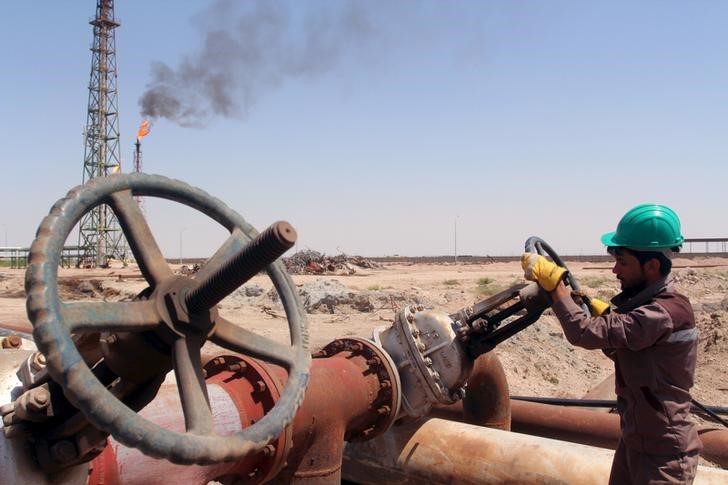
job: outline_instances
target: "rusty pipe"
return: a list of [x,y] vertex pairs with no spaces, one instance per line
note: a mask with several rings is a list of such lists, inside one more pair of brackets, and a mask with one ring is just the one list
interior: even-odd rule
[[[553,483],[586,484],[607,483],[614,452],[604,449],[434,418],[403,426],[396,426],[383,435],[365,443],[348,444],[345,450],[343,476],[347,480],[363,484],[386,483],[461,483],[468,484],[491,483],[499,484],[514,483]],[[709,484],[728,483],[728,471],[700,466],[694,484]]]
[[724,468],[728,468],[728,429],[723,428],[705,427],[700,427],[698,433],[703,446],[701,451],[701,455],[708,460],[719,465]]
[[540,436],[615,450],[621,435],[619,415],[614,414],[600,413],[582,409],[513,400],[511,404],[512,414],[512,431]]
[[[367,340],[353,339],[338,339],[326,347],[328,354],[320,354],[312,361],[311,378],[304,400],[295,417],[292,425],[276,440],[259,453],[236,462],[201,466],[184,466],[143,455],[139,450],[125,447],[111,438],[104,452],[92,461],[89,485],[165,483],[172,475],[177,483],[206,483],[213,480],[258,483],[275,479],[284,483],[339,483],[341,479],[341,462],[345,440],[367,439],[386,430],[397,412],[398,388],[393,383],[395,368],[384,360],[383,352]],[[246,357],[229,355],[212,358],[204,367],[208,373],[207,383],[216,434],[223,435],[238,431],[261,418],[276,403],[287,377],[285,369]],[[185,423],[176,386],[172,379],[162,386],[156,398],[139,413],[147,419],[170,429],[184,431]]]
[[472,372],[467,382],[466,397],[462,400],[450,405],[435,405],[430,413],[431,416],[460,421],[471,424],[506,430],[511,429],[511,405],[509,390],[506,376],[502,366],[495,352],[482,354],[475,360]]
[[395,382],[396,368],[383,350],[368,340],[356,338],[346,338],[336,340],[314,355],[311,379],[302,405],[294,419],[293,428],[293,448],[287,458],[287,465],[278,476],[275,483],[324,484],[337,484],[341,482],[341,466],[345,441],[358,441],[368,439],[387,430],[395,418],[399,405],[399,389]]
[[[464,400],[450,405],[435,406],[430,414],[435,417],[472,424],[503,429],[511,429],[516,432],[528,434],[615,450],[621,435],[619,417],[613,414],[595,412],[591,410],[513,400],[508,400],[508,385],[501,365],[496,355],[492,352],[479,356],[475,363],[473,373],[468,383],[468,390]],[[703,444],[701,456],[723,467],[728,467],[728,430],[709,427],[699,427],[698,433]],[[505,408],[507,405],[509,427],[498,426],[505,423]],[[601,383],[600,387],[602,394],[607,386]],[[499,415],[501,419],[493,419]],[[608,377],[605,382],[611,382]]]
[[[597,413],[588,410],[522,401],[512,401],[512,427],[513,431],[612,449],[615,449],[621,435],[619,416],[614,414]],[[709,426],[699,426],[698,432],[702,445],[701,456],[723,467],[728,467],[728,429]]]

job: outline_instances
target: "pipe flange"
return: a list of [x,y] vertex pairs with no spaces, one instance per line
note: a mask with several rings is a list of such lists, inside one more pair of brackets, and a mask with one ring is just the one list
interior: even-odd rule
[[[211,359],[204,365],[203,370],[207,384],[215,384],[223,388],[234,402],[239,414],[241,426],[245,428],[253,425],[269,412],[280,398],[283,387],[279,380],[259,362],[252,358],[240,355],[221,355]],[[269,443],[259,452],[239,461],[240,464],[225,477],[229,478],[233,475],[247,483],[264,483],[277,475],[285,464],[285,460],[291,448],[293,432],[292,426],[288,426],[278,437]]]
[[387,352],[380,346],[371,340],[358,337],[349,337],[335,340],[313,355],[313,358],[322,358],[331,357],[343,352],[360,357],[365,361],[366,369],[362,372],[368,375],[376,374],[379,384],[379,390],[377,394],[372,400],[371,408],[373,415],[372,420],[364,420],[368,423],[365,428],[349,430],[345,436],[345,440],[352,442],[369,440],[387,431],[393,424],[399,412],[401,404],[401,385],[396,365]]

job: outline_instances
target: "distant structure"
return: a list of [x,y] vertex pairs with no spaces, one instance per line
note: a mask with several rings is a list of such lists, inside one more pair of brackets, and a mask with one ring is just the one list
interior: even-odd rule
[[[92,55],[89,89],[87,122],[85,132],[85,145],[83,179],[84,183],[96,177],[102,177],[121,171],[116,58],[115,49],[115,29],[121,24],[114,19],[114,0],[97,0],[95,17],[91,19],[94,37],[91,49]],[[79,246],[81,250],[78,265],[95,267],[106,266],[111,258],[125,262],[127,255],[127,245],[116,216],[106,204],[95,207],[81,218],[79,229]]]
[[[142,173],[142,160],[141,139],[149,134],[150,128],[148,120],[143,120],[138,130],[135,144],[134,159],[134,173]],[[134,196],[135,200],[142,211],[144,212],[143,198],[140,196]]]

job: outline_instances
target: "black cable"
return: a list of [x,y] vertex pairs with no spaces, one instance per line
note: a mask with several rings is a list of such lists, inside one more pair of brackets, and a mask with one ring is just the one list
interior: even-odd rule
[[716,414],[716,413],[709,409],[709,407],[705,406],[693,398],[691,401],[693,405],[697,407],[722,424],[728,429],[728,422]]
[[[616,400],[571,399],[567,398],[538,397],[526,396],[510,396],[511,400],[516,400],[564,406],[592,407],[607,408],[616,408]],[[728,415],[728,407],[714,406],[705,406],[693,399],[692,401],[691,412],[699,410],[704,412],[723,424],[728,428],[728,423],[717,414]]]

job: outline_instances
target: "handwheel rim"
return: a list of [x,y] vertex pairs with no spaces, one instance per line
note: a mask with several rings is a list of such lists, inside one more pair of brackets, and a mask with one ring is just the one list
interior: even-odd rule
[[310,358],[306,320],[294,285],[279,260],[268,266],[266,270],[281,298],[288,321],[293,355],[288,381],[280,399],[273,409],[254,425],[231,435],[195,435],[170,431],[139,416],[111,394],[95,377],[78,352],[63,321],[57,279],[61,252],[67,236],[83,215],[115,192],[133,190],[134,195],[147,195],[176,201],[205,213],[231,232],[239,227],[249,239],[258,232],[242,217],[218,199],[183,182],[156,175],[128,174],[94,179],[85,185],[76,187],[55,204],[39,227],[37,236],[31,247],[26,275],[27,311],[34,328],[33,333],[37,345],[46,357],[49,374],[63,387],[66,396],[94,425],[110,433],[123,444],[138,448],[146,454],[183,464],[206,463],[235,460],[261,449],[289,425],[302,401],[309,376]]

